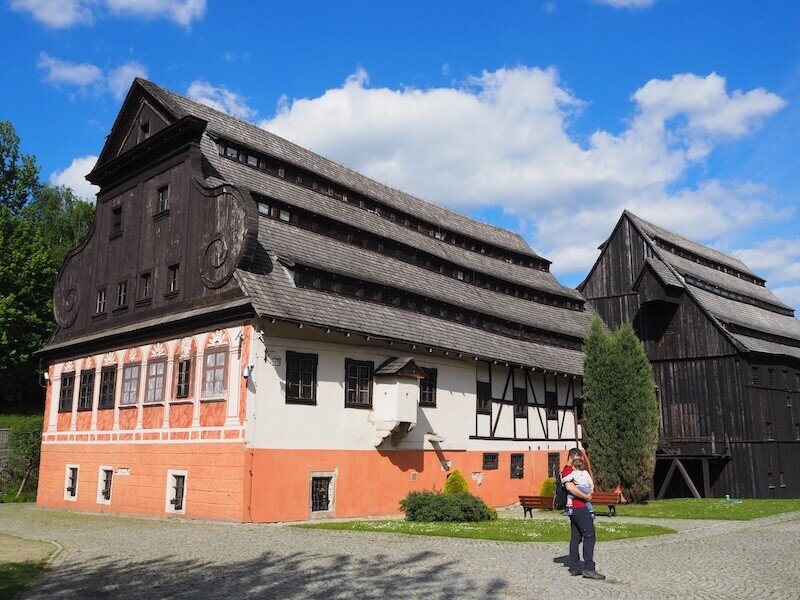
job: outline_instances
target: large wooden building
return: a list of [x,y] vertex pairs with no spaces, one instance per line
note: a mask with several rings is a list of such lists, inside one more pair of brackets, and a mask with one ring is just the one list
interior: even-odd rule
[[578,291],[560,286],[544,260],[516,234],[473,220],[381,184],[263,130],[141,80],[135,80],[89,179],[100,187],[94,224],[86,241],[66,258],[53,295],[57,330],[44,350],[49,376],[38,502],[42,506],[250,521],[269,521],[398,513],[398,501],[410,490],[441,488],[449,470],[461,468],[476,493],[495,506],[514,502],[520,493],[532,493],[580,439],[581,345],[592,315]]
[[608,325],[615,327],[626,320],[632,322],[646,346],[660,394],[662,417],[662,432],[653,491],[657,495],[731,496],[773,498],[800,496],[800,324],[792,310],[767,290],[764,281],[739,260],[680,236],[625,212],[601,250],[601,255],[579,289]]

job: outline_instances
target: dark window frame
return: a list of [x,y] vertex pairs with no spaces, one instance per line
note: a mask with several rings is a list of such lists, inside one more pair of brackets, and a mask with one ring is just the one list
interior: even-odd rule
[[484,452],[482,458],[482,470],[495,470],[499,469],[499,452]]
[[116,365],[103,367],[101,370],[100,388],[98,402],[98,409],[105,409],[114,408],[115,404],[117,369]]
[[106,310],[106,296],[107,298],[106,288],[101,288],[97,290],[96,296],[95,313],[96,315],[105,314]]
[[68,471],[66,491],[69,498],[75,498],[77,495],[77,489],[79,473],[79,467],[69,466]]
[[512,453],[510,456],[510,479],[524,479],[524,453]]
[[169,184],[166,184],[157,188],[156,197],[156,214],[159,215],[168,213],[170,209],[170,188]]
[[435,408],[437,404],[438,369],[432,368],[420,367],[426,377],[419,380],[420,391],[419,402],[419,406]]
[[547,420],[558,420],[558,396],[556,391],[552,390],[545,391],[545,406],[546,416]]
[[[285,402],[291,404],[317,405],[316,393],[317,383],[318,355],[310,353],[300,353],[286,350],[286,359]],[[306,375],[310,377],[310,383],[305,383]],[[304,389],[310,389],[310,394],[304,394]]]
[[[59,406],[58,411],[61,413],[67,413],[72,412],[74,402],[75,376],[74,372],[68,372],[61,375],[59,394]],[[66,380],[70,383],[65,384]],[[65,403],[68,399],[68,405]]]
[[514,417],[517,418],[528,418],[528,399],[527,388],[522,388],[514,387],[512,393],[513,397]]
[[111,222],[109,239],[112,240],[121,237],[123,230],[123,206],[112,207],[111,218]]
[[492,414],[492,403],[491,382],[476,381],[476,412],[479,414]]
[[176,359],[175,369],[176,375],[175,398],[182,399],[191,397],[192,387],[193,361],[192,357],[185,357]]
[[80,372],[80,379],[77,411],[88,411],[92,410],[95,378],[95,370],[86,370]]
[[[346,358],[345,367],[344,404],[345,408],[362,408],[371,409],[373,405],[374,361],[362,361]],[[365,393],[368,395],[368,403],[361,402],[358,398]],[[357,370],[355,377],[351,377],[351,367]],[[362,377],[362,369],[367,369],[367,378]],[[367,381],[367,389],[362,388],[362,380]],[[351,388],[351,382],[355,378],[356,388]],[[356,400],[349,400],[352,395]]]

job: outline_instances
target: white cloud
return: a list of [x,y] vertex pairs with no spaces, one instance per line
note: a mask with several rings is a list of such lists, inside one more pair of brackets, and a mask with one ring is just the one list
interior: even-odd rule
[[82,93],[111,93],[118,101],[123,98],[135,77],[147,77],[147,71],[146,66],[134,61],[128,62],[104,72],[100,67],[90,63],[73,63],[52,57],[45,52],[41,52],[37,65],[44,73],[44,81],[61,88],[70,88]]
[[185,27],[189,26],[193,20],[202,18],[206,8],[206,0],[107,0],[107,6],[112,12],[146,18],[165,18]]
[[770,190],[750,182],[725,182],[707,178],[692,186],[685,184],[687,173],[722,143],[753,133],[761,121],[783,108],[783,99],[762,89],[727,91],[724,78],[712,73],[705,77],[683,73],[666,80],[651,80],[633,94],[634,111],[624,132],[595,131],[584,143],[569,131],[571,121],[586,105],[560,82],[556,70],[520,67],[483,73],[458,88],[369,88],[367,74],[361,69],[339,86],[315,98],[281,99],[275,117],[261,121],[260,125],[391,185],[460,210],[495,205],[520,218],[524,227],[534,230],[533,245],[553,260],[555,272],[586,271],[596,257],[596,246],[606,237],[624,208],[695,238],[715,241],[767,218]]
[[187,28],[195,20],[204,17],[206,6],[206,0],[11,0],[11,8],[16,11],[29,13],[35,20],[49,28],[67,28],[80,25],[92,25],[97,18],[109,15],[118,16],[129,16],[149,19],[164,18]]
[[255,118],[257,111],[249,106],[245,98],[238,94],[229,90],[224,86],[215,86],[204,80],[196,80],[192,82],[187,90],[187,95],[198,102],[215,109],[243,119],[251,119]]
[[753,247],[734,251],[733,254],[744,262],[757,273],[767,279],[767,284],[779,298],[789,305],[795,307],[800,311],[800,238],[775,238],[759,243]]
[[50,28],[66,28],[78,25],[90,25],[93,21],[92,3],[85,0],[11,0],[11,8],[16,11],[29,13],[35,20]]
[[45,52],[40,52],[37,66],[45,72],[44,78],[47,82],[57,86],[62,85],[72,86],[82,88],[89,86],[96,83],[102,79],[103,75],[102,70],[95,65],[88,63],[72,63],[52,57]]
[[652,6],[655,2],[655,0],[594,0],[595,2],[615,8],[646,8]]
[[137,62],[133,61],[124,64],[114,69],[110,70],[107,75],[107,84],[109,90],[118,101],[124,98],[133,81],[137,77],[147,78],[147,70],[145,66]]
[[70,165],[64,169],[54,171],[51,175],[50,180],[52,184],[59,186],[65,186],[71,188],[75,194],[94,203],[96,195],[99,191],[99,187],[91,184],[84,178],[92,169],[97,161],[98,157],[90,155],[73,159]]
[[779,287],[772,290],[779,299],[789,306],[796,310],[800,310],[800,285],[796,286]]

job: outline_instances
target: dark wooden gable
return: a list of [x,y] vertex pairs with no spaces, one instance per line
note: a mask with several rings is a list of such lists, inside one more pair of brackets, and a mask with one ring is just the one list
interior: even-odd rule
[[152,135],[157,133],[169,125],[169,121],[159,109],[154,104],[144,97],[139,98],[139,108],[135,115],[128,124],[127,132],[122,138],[121,143],[115,152],[115,156],[119,155],[139,144],[144,141]]
[[648,261],[643,268],[641,273],[634,284],[633,289],[638,292],[639,302],[643,304],[650,302],[662,302],[674,304],[679,303],[683,294],[683,289],[679,287],[666,282],[653,265]]

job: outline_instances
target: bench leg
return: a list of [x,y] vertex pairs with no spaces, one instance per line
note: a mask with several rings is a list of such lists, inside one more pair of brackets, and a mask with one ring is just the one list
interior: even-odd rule
[[526,518],[530,516],[532,519],[532,509],[530,508],[524,508],[524,518]]
[[614,517],[616,514],[616,508],[614,505],[610,505],[612,506],[609,506],[609,515],[610,517]]

